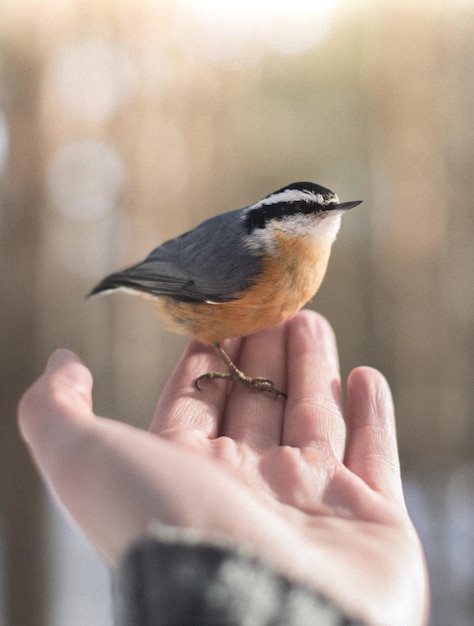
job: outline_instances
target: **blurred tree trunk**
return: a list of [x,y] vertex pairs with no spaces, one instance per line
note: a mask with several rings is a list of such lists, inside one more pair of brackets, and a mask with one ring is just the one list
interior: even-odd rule
[[41,196],[39,151],[41,144],[38,125],[33,122],[37,114],[38,92],[40,73],[33,56],[23,57],[10,49],[3,57],[9,75],[4,78],[6,102],[3,103],[10,133],[10,160],[0,199],[2,206],[2,224],[0,254],[0,289],[3,305],[0,309],[1,344],[0,377],[2,388],[2,403],[0,471],[3,537],[5,542],[5,574],[6,622],[11,626],[34,626],[44,624],[44,569],[41,533],[41,493],[38,478],[24,445],[19,436],[15,417],[17,403],[22,393],[38,374],[35,356],[35,324],[36,318],[35,289]]

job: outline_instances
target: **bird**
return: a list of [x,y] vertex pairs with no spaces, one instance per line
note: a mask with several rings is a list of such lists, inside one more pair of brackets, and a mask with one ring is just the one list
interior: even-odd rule
[[107,276],[93,288],[87,297],[119,290],[156,299],[158,314],[172,331],[190,336],[213,347],[226,366],[227,372],[210,371],[197,377],[193,384],[201,390],[203,380],[224,379],[240,382],[250,388],[268,392],[286,398],[288,394],[277,389],[269,378],[248,376],[235,365],[221,345],[225,338],[246,336],[264,328],[273,326],[289,318],[307,303],[319,289],[325,275],[332,245],[340,228],[341,216],[363,201],[339,202],[337,194],[313,182],[294,182],[267,195],[256,203],[210,217],[191,230],[158,246],[143,261]]

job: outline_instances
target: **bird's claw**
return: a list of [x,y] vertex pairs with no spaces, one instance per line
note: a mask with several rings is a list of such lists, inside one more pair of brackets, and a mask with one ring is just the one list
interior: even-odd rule
[[247,376],[240,371],[236,369],[236,371],[226,373],[213,371],[201,375],[195,379],[195,385],[198,390],[202,390],[201,381],[205,379],[207,380],[222,379],[233,381],[238,381],[247,387],[251,389],[272,393],[276,399],[280,395],[287,399],[287,394],[277,389],[271,380],[263,377],[251,377]]

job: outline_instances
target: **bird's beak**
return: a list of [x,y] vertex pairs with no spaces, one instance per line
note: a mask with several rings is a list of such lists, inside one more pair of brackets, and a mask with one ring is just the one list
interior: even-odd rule
[[363,202],[361,201],[349,201],[351,202],[340,203],[336,205],[335,205],[334,209],[342,213],[347,211],[361,204]]
[[341,215],[362,203],[362,201],[352,201],[348,202],[335,204],[326,208],[326,211],[330,212],[333,216],[334,214]]

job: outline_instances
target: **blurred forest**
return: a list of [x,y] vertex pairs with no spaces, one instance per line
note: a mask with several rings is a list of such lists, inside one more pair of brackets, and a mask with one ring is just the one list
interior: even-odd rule
[[338,336],[343,377],[360,364],[381,368],[394,390],[407,501],[426,548],[432,586],[432,626],[474,624],[474,244],[474,3],[466,0],[322,0],[282,2],[187,0],[47,0],[43,2],[4,0],[0,3],[0,350],[1,401],[0,510],[0,626],[101,625],[108,622],[108,581],[97,558],[73,569],[85,549],[84,539],[64,522],[40,484],[16,429],[15,410],[21,393],[41,371],[49,354],[59,346],[78,351],[95,375],[95,411],[146,428],[160,392],[186,341],[165,331],[147,301],[121,296],[85,301],[85,295],[105,273],[143,258],[152,248],[214,214],[246,205],[295,180],[311,180],[333,189],[342,201],[364,199],[364,203],[344,218],[325,282],[311,305],[329,318]]

